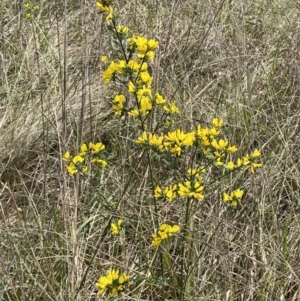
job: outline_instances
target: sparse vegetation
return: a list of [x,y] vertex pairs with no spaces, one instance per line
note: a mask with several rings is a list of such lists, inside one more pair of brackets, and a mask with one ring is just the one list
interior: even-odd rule
[[[29,1],[22,3],[4,0],[0,5],[0,62],[1,66],[0,91],[0,133],[2,141],[0,180],[0,300],[98,300],[119,296],[123,300],[296,300],[300,299],[299,238],[299,206],[298,129],[300,106],[299,22],[300,8],[296,1],[210,1],[115,1],[120,24],[127,26],[107,29],[106,15],[100,14],[95,2]],[[152,39],[149,46],[155,53],[138,54],[140,66],[132,81],[125,81],[136,71],[126,73],[118,84],[107,85],[113,78],[108,71],[110,61],[120,59],[118,44],[128,33]],[[197,125],[217,132],[223,140],[211,141],[209,146],[219,153],[205,159],[207,152],[195,145]],[[141,40],[128,41],[132,57]],[[151,105],[137,93],[139,84],[144,96],[153,97]],[[184,141],[181,147],[174,143],[175,135]],[[243,169],[260,168],[260,161],[264,165],[253,174]],[[202,162],[210,170],[203,176]],[[220,155],[219,149],[226,150],[226,156]]]

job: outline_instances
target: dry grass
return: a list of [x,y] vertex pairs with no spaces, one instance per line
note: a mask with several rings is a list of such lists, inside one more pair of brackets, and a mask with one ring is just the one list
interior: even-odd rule
[[[25,20],[23,5],[5,0],[0,5],[0,133],[2,143],[0,147],[0,300],[97,300],[94,284],[102,271],[108,268],[113,260],[128,270],[135,270],[134,262],[144,266],[150,260],[136,244],[146,244],[148,238],[143,236],[149,225],[139,217],[151,210],[145,205],[149,194],[141,165],[136,165],[135,153],[129,153],[131,135],[129,127],[113,117],[107,101],[107,87],[102,86],[100,56],[110,51],[112,45],[93,2],[68,1],[66,8],[63,1],[39,1],[40,11],[32,21]],[[246,1],[169,1],[121,0],[117,2],[125,22],[134,32],[157,38],[160,42],[159,53],[153,65],[155,88],[169,98],[177,99],[183,112],[182,125],[188,129],[198,121],[207,122],[214,116],[224,118],[226,135],[238,146],[242,153],[258,148],[262,150],[264,166],[255,177],[246,181],[247,195],[238,211],[225,211],[213,197],[203,204],[195,220],[194,246],[197,252],[193,278],[195,282],[189,290],[190,294],[186,300],[300,300],[299,231],[299,182],[300,64],[300,8],[296,1],[282,0]],[[106,144],[112,162],[109,171],[96,183],[91,179],[74,182],[66,173],[61,158],[66,149],[76,150],[79,143],[99,139]],[[114,209],[116,216],[126,217],[133,232],[139,233],[123,249],[121,257],[112,259],[116,249],[104,230]],[[144,290],[144,294],[128,296],[128,300],[160,300],[154,291]],[[111,208],[111,201],[122,195],[123,209]]]

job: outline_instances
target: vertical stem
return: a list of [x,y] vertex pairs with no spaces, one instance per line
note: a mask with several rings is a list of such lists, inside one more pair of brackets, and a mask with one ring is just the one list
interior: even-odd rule
[[187,202],[185,214],[185,219],[183,227],[183,230],[181,234],[182,239],[181,244],[181,257],[180,276],[179,282],[180,286],[180,293],[179,300],[182,301],[184,300],[185,292],[185,285],[184,276],[186,273],[184,266],[185,259],[184,261],[185,250],[185,246],[188,240],[187,235],[189,232],[188,225],[189,227],[189,216],[191,199],[189,198],[188,197]]
[[188,234],[187,243],[188,241],[187,248],[188,248],[187,261],[188,267],[187,265],[185,276],[186,274],[186,286],[186,291],[189,296],[190,286],[189,276],[190,266],[192,262],[193,256],[192,248],[193,250],[193,235],[194,221],[194,217],[193,215],[189,217],[188,224]]
[[47,171],[47,160],[46,139],[46,135],[44,114],[45,114],[43,99],[43,94],[41,84],[41,80],[42,76],[40,66],[39,56],[38,43],[38,34],[35,27],[33,23],[35,19],[31,19],[31,24],[35,46],[35,56],[38,70],[39,80],[39,87],[38,89],[40,93],[40,100],[42,116],[42,127],[43,147],[43,172],[43,196],[45,200],[46,198],[46,191]]
[[67,87],[67,54],[66,50],[67,46],[67,0],[65,0],[64,3],[64,36],[63,63],[63,67],[62,94],[62,138],[64,145],[66,141],[66,107]]

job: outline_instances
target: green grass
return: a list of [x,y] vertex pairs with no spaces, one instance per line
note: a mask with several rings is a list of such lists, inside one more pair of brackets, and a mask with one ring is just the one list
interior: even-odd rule
[[[0,168],[0,300],[95,300],[99,298],[94,285],[100,276],[114,264],[131,273],[144,270],[145,274],[140,274],[138,290],[133,285],[123,298],[134,300],[177,300],[175,279],[151,278],[151,262],[156,252],[145,247],[152,243],[147,231],[155,229],[155,221],[164,219],[181,221],[178,206],[174,212],[162,206],[160,215],[156,216],[149,202],[151,192],[140,149],[133,145],[136,136],[130,125],[114,116],[109,105],[109,88],[101,82],[101,56],[110,52],[114,45],[93,2],[68,1],[66,8],[63,1],[39,1],[40,10],[30,21],[25,18],[23,5],[6,0],[0,4],[0,133],[1,137]],[[195,215],[192,234],[194,262],[185,262],[193,267],[184,300],[296,300],[300,299],[299,230],[299,159],[300,87],[299,22],[300,8],[296,1],[281,0],[239,1],[124,1],[119,0],[118,4],[123,22],[135,33],[159,39],[160,47],[151,68],[154,76],[154,87],[169,99],[176,99],[182,112],[179,123],[186,131],[199,122],[206,124],[215,116],[224,119],[224,135],[239,148],[239,155],[256,149],[261,149],[264,166],[245,181],[236,176],[224,182],[228,187],[243,183],[246,194],[237,210],[226,210],[218,197],[223,190],[217,190],[204,201]],[[76,151],[81,143],[100,140],[105,144],[110,161],[110,167],[96,179],[75,180],[67,174],[62,158],[66,150]],[[110,226],[111,217],[125,219],[130,238],[127,242],[112,239],[106,228]],[[182,260],[178,252],[173,251],[170,261],[176,277]],[[158,170],[161,177],[165,176],[165,170]],[[165,266],[171,265],[164,257]]]

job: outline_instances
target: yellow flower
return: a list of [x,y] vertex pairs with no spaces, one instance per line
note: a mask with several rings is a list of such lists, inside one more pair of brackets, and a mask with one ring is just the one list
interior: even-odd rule
[[130,81],[128,84],[128,92],[131,93],[135,92],[135,88],[134,84]]
[[148,60],[152,59],[155,55],[155,54],[154,50],[158,47],[158,43],[156,40],[152,39],[148,40],[144,37],[140,36],[134,36],[132,37],[127,39],[128,49],[131,52],[137,51],[137,57],[141,59],[148,59]]
[[155,50],[158,46],[159,45],[158,41],[155,40],[155,39],[152,39],[148,40],[148,49],[151,50]]
[[164,223],[160,225],[158,230],[156,234],[152,234],[152,246],[154,247],[158,247],[162,242],[162,241],[167,239],[173,236],[173,234],[178,232],[180,231],[180,227],[178,225],[174,225],[172,226],[168,224]]
[[227,147],[228,143],[228,141],[226,140],[221,139],[218,141],[214,139],[213,140],[211,143],[211,146],[217,150],[222,150]]
[[152,93],[151,89],[146,87],[146,86],[141,87],[143,88],[138,89],[137,93],[137,97],[139,101],[143,96],[145,96],[152,97]]
[[108,14],[111,10],[112,9],[110,5],[104,1],[102,0],[100,4],[100,2],[96,2],[97,9],[98,7],[100,10],[104,12],[108,12]]
[[157,148],[161,151],[162,151],[164,147],[163,142],[163,136],[158,137],[154,134],[149,134],[148,141],[150,146],[153,146]]
[[148,72],[144,71],[139,73],[141,74],[139,75],[140,81],[148,87],[150,86],[153,80],[153,79]]
[[71,158],[70,153],[68,150],[64,155],[63,157],[63,161],[68,161],[66,162],[70,161]]
[[226,202],[233,200],[232,199],[232,197],[226,193],[224,191],[223,196],[223,201]]
[[116,28],[118,33],[125,34],[127,34],[129,32],[129,28],[125,26],[119,24],[118,26],[117,24],[117,28]]
[[259,150],[255,149],[252,154],[251,154],[253,158],[256,158],[260,156],[261,154]]
[[140,108],[139,110],[142,116],[146,116],[152,108],[152,105],[150,100],[149,97],[145,96],[142,96],[140,100]]
[[92,154],[96,154],[105,149],[105,145],[100,142],[99,142],[95,144],[91,142],[89,144],[89,149],[90,149]]
[[208,128],[202,128],[200,124],[198,124],[195,133],[199,144],[203,147],[208,147],[210,144],[208,136],[209,136],[209,132]]
[[234,163],[231,161],[227,163],[227,167],[229,170],[233,170],[235,167]]
[[233,153],[237,151],[237,147],[235,146],[231,146],[227,148],[227,151],[231,153]]
[[146,53],[148,47],[147,44],[147,39],[145,37],[139,36],[135,38],[133,38],[133,42],[134,41],[138,52],[144,54]]
[[249,167],[251,173],[254,174],[255,173],[255,169],[260,167],[263,165],[260,163],[251,163]]
[[176,107],[176,103],[173,101],[174,102],[169,102],[165,105],[163,106],[163,110],[168,113],[172,115],[175,114],[179,114],[180,112],[177,106]]
[[92,158],[91,163],[99,163],[104,169],[106,167],[108,163],[107,162],[107,161],[97,158],[94,159],[93,160]]
[[135,117],[139,116],[139,111],[136,109],[134,109],[130,111],[129,114],[130,116]]
[[155,101],[156,105],[164,104],[166,101],[159,93],[156,93],[155,97]]
[[141,68],[141,72],[146,71],[148,70],[148,66],[147,62],[143,62]]
[[130,276],[126,274],[122,274],[119,278],[119,283],[122,284],[123,284],[129,281],[130,277]]
[[193,183],[191,181],[187,181],[182,184],[183,183],[179,183],[178,186],[179,187],[178,192],[179,196],[184,197],[192,197],[198,200],[200,200],[204,199],[204,195],[202,193],[203,189],[204,191],[204,186],[203,186],[197,181]]
[[237,166],[240,167],[243,165],[243,160],[239,158],[237,160]]
[[113,77],[114,73],[115,72],[110,69],[106,69],[102,74],[102,77],[104,84],[108,84],[111,80]]
[[72,162],[67,166],[67,170],[69,174],[73,175],[77,174],[78,171],[76,165]]
[[74,164],[83,163],[84,162],[84,158],[81,156],[80,155],[76,155],[73,159],[72,161]]
[[147,51],[146,54],[142,55],[140,55],[142,59],[144,58],[148,60],[152,60],[155,56],[155,52],[153,51]]
[[140,71],[141,67],[139,63],[137,61],[133,60],[129,60],[129,62],[127,64],[127,68],[131,69],[132,71],[136,73],[141,71],[141,69]]
[[178,130],[171,132],[164,136],[164,141],[165,139],[164,145],[170,152],[179,156],[181,155],[182,148],[186,146],[192,146],[195,140],[195,133],[193,132],[185,133],[179,129]]
[[80,146],[80,151],[79,156],[83,157],[87,155],[88,151],[87,145],[85,143]]
[[122,228],[122,223],[124,222],[120,219],[116,222],[118,223],[111,223],[111,234],[114,235],[118,235]]
[[218,166],[223,166],[224,164],[221,160],[221,159],[219,156],[215,162],[215,165]]
[[162,240],[161,237],[155,234],[152,234],[152,245],[153,247],[157,247],[161,244]]
[[116,64],[115,66],[116,70],[116,72],[120,75],[122,75],[123,74],[126,67],[126,61],[124,60],[119,60]]
[[105,19],[106,23],[108,23],[109,25],[110,21],[111,20],[112,20],[114,16],[113,13],[115,12],[111,10],[108,15],[107,15]]
[[214,127],[210,129],[206,129],[208,130],[207,133],[210,137],[215,137],[219,135],[220,134],[220,130],[218,128],[214,128]]
[[212,123],[213,127],[217,128],[221,128],[223,124],[223,120],[222,119],[214,118],[213,117]]
[[75,175],[80,171],[85,174],[86,173],[88,172],[88,167],[81,164],[83,163],[85,159],[82,156],[78,155],[77,155],[72,158],[70,156],[69,152],[67,152],[64,156],[63,160],[68,162],[71,160],[71,161],[67,167],[68,174]]
[[169,228],[169,232],[173,234],[174,233],[176,233],[180,231],[180,227],[177,225],[173,225],[173,226]]
[[101,276],[98,281],[95,285],[98,290],[99,295],[100,294],[104,294],[105,293],[109,295],[110,297],[114,297],[116,294],[121,292],[124,290],[124,286],[129,284],[130,276],[126,274],[125,273],[120,275],[120,274],[119,270],[111,269],[110,269],[105,276]]
[[163,193],[166,198],[171,202],[177,197],[177,185],[171,185],[167,187],[166,187]]
[[253,174],[255,173],[255,169],[261,167],[262,165],[262,163],[259,163],[255,162],[255,159],[260,156],[260,152],[257,150],[255,150],[251,155],[247,154],[247,155],[243,157],[243,164],[244,166],[248,166],[251,173]]
[[88,168],[89,167],[85,166],[81,168],[81,171],[84,175],[85,174],[88,172]]
[[112,102],[113,104],[112,108],[115,112],[116,115],[121,115],[124,107],[125,97],[124,95],[120,94],[121,95],[116,95],[113,100]]
[[240,189],[238,189],[228,194],[224,192],[223,195],[223,201],[226,203],[230,203],[232,207],[236,207],[238,203],[238,202],[242,197],[244,193],[244,191]]
[[158,198],[162,197],[162,191],[160,187],[158,186],[156,186],[154,190],[154,198],[158,199]]
[[138,137],[136,141],[137,144],[142,144],[148,142],[147,133],[144,131],[142,134],[142,136]]
[[123,75],[125,67],[126,67],[126,62],[123,60],[121,60],[117,62],[112,61],[107,67],[106,70],[103,71],[102,76],[104,83],[107,84],[113,79],[115,78],[116,74]]
[[238,189],[234,191],[234,195],[235,197],[240,199],[240,197],[241,199],[244,193],[244,191],[240,189]]

